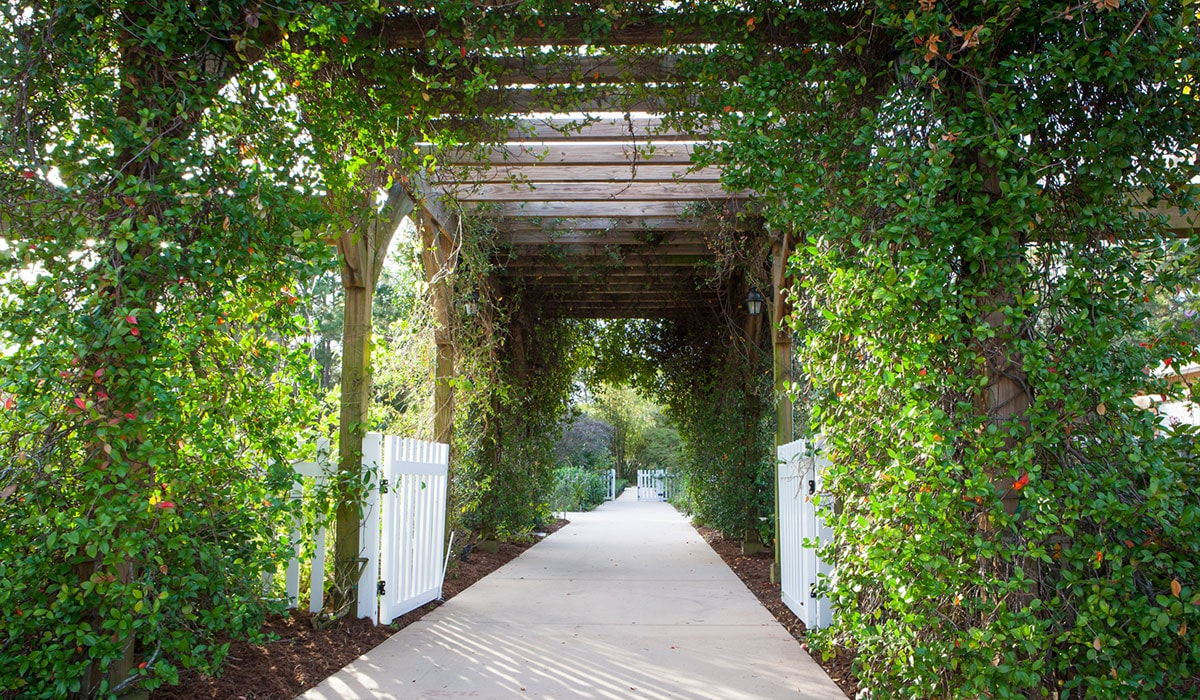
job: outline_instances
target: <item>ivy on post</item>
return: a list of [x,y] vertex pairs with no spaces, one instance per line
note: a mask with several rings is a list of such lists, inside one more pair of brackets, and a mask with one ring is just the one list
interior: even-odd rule
[[[792,250],[791,230],[785,230],[774,236],[772,243],[772,293],[770,322],[773,354],[774,394],[776,413],[776,425],[775,448],[788,443],[793,439],[793,413],[790,392],[792,377],[792,333],[789,323],[791,305],[788,297],[791,292],[787,272],[787,262]],[[779,545],[778,521],[780,506],[778,453],[771,455],[775,463],[773,488],[774,494],[774,515],[775,520],[773,549],[774,559],[770,574],[772,583],[779,583],[781,575],[781,553]]]
[[422,197],[422,211],[417,221],[422,243],[422,262],[433,303],[436,348],[434,398],[434,440],[450,445],[452,440],[454,401],[452,382],[455,370],[454,348],[451,319],[454,293],[454,276],[458,252],[455,234],[459,226],[459,218],[426,190]]
[[362,445],[369,417],[371,321],[373,297],[392,237],[402,221],[413,209],[414,202],[398,182],[390,187],[382,207],[378,207],[374,188],[369,190],[362,205],[364,211],[352,229],[343,233],[336,242],[341,264],[342,282],[345,294],[339,435],[339,466],[335,537],[335,576],[331,605],[336,617],[351,609],[357,604],[357,588],[361,574],[360,534],[363,478]]

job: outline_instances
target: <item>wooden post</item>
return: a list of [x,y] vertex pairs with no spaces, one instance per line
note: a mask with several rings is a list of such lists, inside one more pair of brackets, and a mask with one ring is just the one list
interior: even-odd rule
[[375,212],[374,191],[370,192],[365,206],[372,214],[337,240],[345,296],[339,434],[339,477],[335,486],[337,494],[332,610],[336,616],[356,606],[361,560],[360,542],[361,506],[359,487],[362,468],[362,446],[368,418],[370,398],[370,356],[372,303],[376,285],[392,238],[402,219],[412,211],[413,201],[398,184],[390,189],[382,210]]
[[[787,299],[787,262],[791,252],[791,233],[786,231],[772,243],[772,279],[771,324],[776,414],[775,448],[793,441],[793,411],[791,399],[788,393],[792,379],[792,333],[787,324],[791,309]],[[776,451],[773,483],[775,535],[773,545],[774,559],[770,573],[770,582],[779,583],[781,575],[781,557],[779,527],[780,501],[779,486],[779,465]]]
[[435,323],[435,342],[436,346],[434,396],[434,441],[450,444],[452,439],[454,401],[452,381],[455,370],[455,362],[450,319],[454,289],[452,272],[455,266],[454,255],[454,242],[431,213],[427,211],[420,216],[418,221],[422,240],[422,260],[427,282],[431,288]]
[[[761,359],[760,344],[762,335],[763,315],[769,315],[770,311],[765,306],[759,315],[746,315],[744,335],[747,341],[748,364],[747,371],[743,379],[747,410],[753,405],[754,409],[749,411],[743,450],[743,462],[748,468],[749,460],[754,458],[757,445],[757,430],[761,417],[758,401],[754,391]],[[757,525],[757,510],[753,508],[747,512],[741,550],[742,555],[753,555],[765,550]]]

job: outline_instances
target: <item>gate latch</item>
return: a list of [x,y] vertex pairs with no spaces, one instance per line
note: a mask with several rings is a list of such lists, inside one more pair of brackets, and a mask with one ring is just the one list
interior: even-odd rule
[[386,580],[377,580],[377,595],[382,596],[386,594]]

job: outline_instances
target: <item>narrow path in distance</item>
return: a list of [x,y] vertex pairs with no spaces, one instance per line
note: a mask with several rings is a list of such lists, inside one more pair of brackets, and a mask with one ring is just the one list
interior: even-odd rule
[[632,488],[620,498],[589,513],[570,514],[571,524],[383,643],[301,697],[310,700],[341,698],[717,698],[728,700],[755,698],[845,698],[843,693],[762,606],[678,512],[670,504],[638,502]]

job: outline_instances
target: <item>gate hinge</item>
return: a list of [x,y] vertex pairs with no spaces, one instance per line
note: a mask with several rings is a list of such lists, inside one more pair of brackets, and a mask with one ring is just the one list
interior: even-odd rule
[[380,493],[385,494],[389,493],[389,479],[382,479],[380,483]]
[[382,596],[386,594],[386,580],[377,580],[377,595]]
[[810,586],[810,598],[818,598],[817,589],[817,584],[813,582]]
[[815,480],[808,480],[808,491],[809,495],[815,494]]

